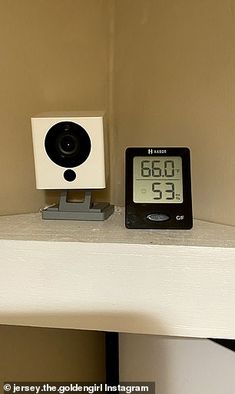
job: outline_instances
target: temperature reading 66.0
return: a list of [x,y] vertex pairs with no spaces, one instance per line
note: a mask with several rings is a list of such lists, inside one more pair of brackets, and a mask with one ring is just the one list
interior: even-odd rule
[[158,203],[183,203],[183,190],[182,167],[182,158],[178,156],[169,156],[147,157],[135,156],[133,162],[133,175],[134,173],[133,182],[133,200],[137,203],[147,203],[151,202]]
[[141,176],[144,177],[163,177],[174,177],[175,173],[175,164],[173,160],[165,160],[164,163],[164,168],[161,168],[160,163],[161,165],[161,160],[151,160],[153,161],[147,160],[142,160],[141,163]]

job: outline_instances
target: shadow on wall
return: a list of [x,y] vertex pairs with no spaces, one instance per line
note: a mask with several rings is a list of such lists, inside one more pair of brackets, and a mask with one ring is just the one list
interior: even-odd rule
[[[49,313],[42,313],[2,314],[0,320],[4,325],[0,326],[0,346],[1,350],[0,369],[0,381],[33,380],[44,380],[57,381],[68,380],[101,382],[105,380],[105,344],[104,331],[118,332],[122,330],[129,333],[141,331],[141,327],[156,327],[156,321],[142,314],[134,313],[117,313],[113,312],[107,313],[102,311],[98,313]],[[161,357],[161,364],[167,375],[167,365],[163,351]],[[165,331],[159,322],[159,332]],[[134,369],[135,360],[129,360],[133,365]],[[123,329],[126,323],[127,330]]]
[[0,325],[0,346],[1,350],[0,367],[0,382],[29,381],[87,381],[104,381],[105,373],[104,333],[95,332],[78,330],[70,330],[50,328],[28,327],[4,325]]

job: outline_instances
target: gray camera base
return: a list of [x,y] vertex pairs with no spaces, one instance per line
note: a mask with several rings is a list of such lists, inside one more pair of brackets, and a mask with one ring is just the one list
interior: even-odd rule
[[83,202],[67,202],[67,191],[63,191],[60,196],[59,205],[46,208],[42,212],[42,219],[51,220],[69,220],[92,221],[102,221],[107,219],[114,211],[114,206],[104,202],[92,204],[91,199],[91,191],[85,191],[85,197]]

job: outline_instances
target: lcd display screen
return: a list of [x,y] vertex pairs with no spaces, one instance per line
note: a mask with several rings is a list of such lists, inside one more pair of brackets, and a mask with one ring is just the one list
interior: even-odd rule
[[135,156],[133,160],[133,201],[136,203],[183,203],[183,186],[182,163],[182,158],[179,156]]

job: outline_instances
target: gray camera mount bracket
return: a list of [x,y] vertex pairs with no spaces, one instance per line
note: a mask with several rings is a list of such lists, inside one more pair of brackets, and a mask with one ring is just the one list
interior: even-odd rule
[[85,190],[85,196],[83,202],[69,202],[67,199],[68,195],[68,191],[64,189],[61,193],[58,205],[49,207],[42,210],[42,219],[51,220],[66,220],[97,221],[102,221],[107,219],[114,211],[114,206],[106,202],[96,203],[92,203],[92,190]]

